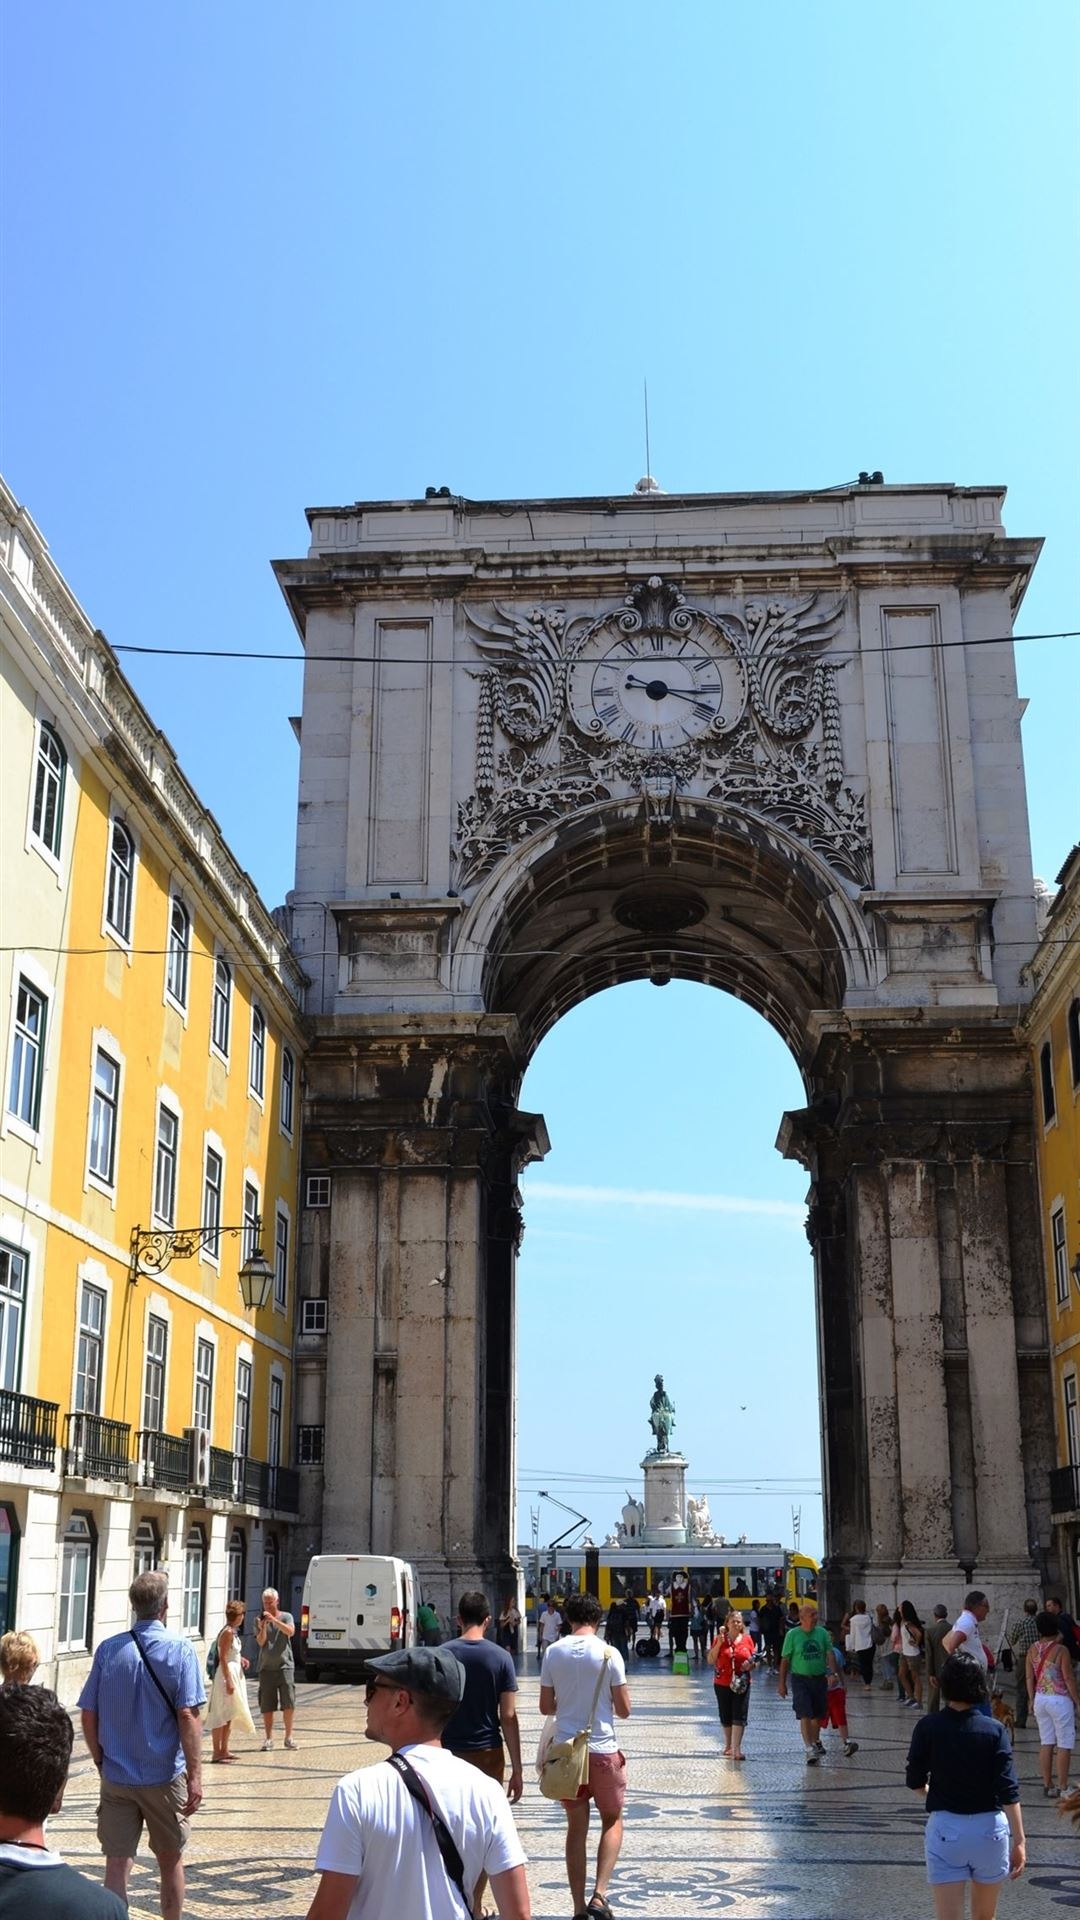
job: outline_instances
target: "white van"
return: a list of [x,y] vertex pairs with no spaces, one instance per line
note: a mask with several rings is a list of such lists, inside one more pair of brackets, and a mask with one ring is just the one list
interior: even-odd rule
[[312,1557],[304,1582],[300,1616],[300,1655],[309,1681],[334,1671],[358,1675],[368,1658],[416,1644],[417,1582],[412,1565],[400,1559],[386,1556],[332,1554]]

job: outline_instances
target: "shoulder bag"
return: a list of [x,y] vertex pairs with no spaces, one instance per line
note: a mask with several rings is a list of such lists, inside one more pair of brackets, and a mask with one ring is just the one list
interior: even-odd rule
[[603,1662],[597,1680],[586,1728],[567,1741],[553,1742],[549,1748],[539,1780],[540,1792],[550,1799],[565,1801],[575,1800],[580,1788],[587,1784],[589,1769],[589,1742],[604,1679],[610,1658],[609,1648],[603,1648]]
[[444,1819],[431,1800],[426,1787],[418,1772],[402,1754],[394,1752],[387,1762],[397,1773],[409,1793],[427,1814],[431,1821],[435,1839],[448,1877],[458,1893],[469,1917],[473,1920],[473,1909],[464,1885],[464,1865],[461,1855]]
[[134,1631],[130,1629],[130,1636],[151,1679],[173,1717],[177,1716],[176,1704],[169,1696],[157,1675]]

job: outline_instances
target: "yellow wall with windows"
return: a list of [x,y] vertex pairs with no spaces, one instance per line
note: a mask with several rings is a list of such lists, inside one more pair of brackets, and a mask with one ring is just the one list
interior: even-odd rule
[[[152,1290],[170,1309],[164,1430],[177,1435],[193,1423],[195,1344],[200,1324],[215,1347],[212,1445],[232,1449],[237,1350],[250,1346],[254,1356],[250,1454],[266,1459],[271,1367],[283,1374],[281,1463],[291,1460],[291,1342],[295,1293],[300,1037],[279,985],[221,913],[213,914],[195,862],[184,862],[124,786],[108,787],[96,768],[84,763],[71,894],[69,959],[59,1053],[57,1103],[60,1116],[52,1157],[52,1207],[84,1230],[87,1242],[59,1260],[54,1242],[49,1266],[47,1319],[56,1332],[43,1349],[37,1392],[65,1407],[74,1406],[80,1280],[105,1286],[108,1298],[105,1374],[101,1413],[143,1427],[145,1301]],[[288,1293],[283,1308],[273,1298],[253,1322],[242,1302],[237,1277],[243,1254],[239,1236],[221,1236],[216,1263],[208,1253],[173,1262],[164,1274],[129,1285],[127,1252],[132,1227],[163,1224],[154,1213],[159,1103],[179,1118],[172,1226],[195,1227],[203,1221],[206,1137],[223,1160],[220,1220],[226,1228],[243,1223],[245,1181],[259,1193],[264,1251],[273,1266],[278,1208],[287,1216]],[[133,842],[129,938],[110,926],[106,907],[114,827],[118,821]],[[191,918],[185,1009],[175,1004],[166,987],[173,899],[178,894]],[[95,1062],[99,1051],[119,1072],[112,1178],[105,1172],[108,1123],[94,1135]],[[211,1004],[218,957],[229,964],[231,980],[227,1058],[211,1045]],[[251,1090],[253,1006],[265,1019],[262,1099]],[[293,1137],[281,1129],[282,1049],[288,1046],[293,1062]],[[122,921],[122,900],[114,895],[114,916]]]
[[[1058,1464],[1070,1464],[1065,1391],[1067,1375],[1076,1375],[1080,1401],[1080,1283],[1072,1271],[1080,1255],[1080,881],[1080,848],[1074,850],[1058,878],[1059,886],[1032,970],[1037,990],[1027,1019],[1033,1057],[1040,1200],[1054,1384]],[[1080,1413],[1077,1411],[1072,1464],[1080,1464]],[[1048,1118],[1044,1082],[1048,1069],[1053,1091],[1053,1116]]]

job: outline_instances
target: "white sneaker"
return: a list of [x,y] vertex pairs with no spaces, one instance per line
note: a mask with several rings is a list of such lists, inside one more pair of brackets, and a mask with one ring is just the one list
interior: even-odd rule
[[814,1747],[808,1747],[805,1751],[805,1762],[807,1766],[817,1766],[820,1762],[820,1755]]
[[262,1744],[261,1751],[266,1752],[273,1750],[273,1738],[266,1738]]
[[284,1747],[288,1750],[298,1751],[298,1744],[291,1738],[286,1738],[284,1742]]

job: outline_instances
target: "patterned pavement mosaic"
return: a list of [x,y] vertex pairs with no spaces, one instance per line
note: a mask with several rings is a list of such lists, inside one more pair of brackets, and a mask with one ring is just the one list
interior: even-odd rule
[[[744,1920],[914,1920],[933,1911],[922,1868],[922,1811],[903,1783],[903,1763],[915,1713],[899,1708],[887,1692],[849,1689],[849,1728],[860,1752],[846,1761],[830,1733],[828,1758],[815,1769],[806,1768],[790,1704],[779,1702],[773,1677],[755,1677],[743,1766],[724,1761],[709,1672],[674,1677],[662,1662],[659,1672],[638,1664],[630,1675],[634,1715],[624,1728],[630,1780],[624,1850],[609,1895],[619,1920],[690,1920],[702,1915]],[[300,1751],[284,1752],[280,1732],[270,1755],[238,1739],[236,1765],[205,1767],[205,1796],[189,1845],[186,1920],[303,1920],[315,1887],[311,1861],[332,1787],[341,1773],[380,1760],[385,1750],[365,1742],[363,1694],[355,1687],[320,1685],[299,1690],[296,1732]],[[998,1920],[1032,1920],[1080,1912],[1080,1839],[1041,1795],[1033,1729],[1016,1736],[1030,1863],[1025,1876],[1002,1893]],[[525,1797],[518,1811],[536,1920],[564,1920],[570,1911],[562,1857],[564,1824],[560,1809],[541,1798],[527,1763]],[[97,1878],[101,1867],[93,1830],[96,1779],[80,1740],[65,1805],[49,1831],[70,1863]],[[534,1754],[539,1730],[537,1662],[531,1655],[519,1662],[524,1752]],[[144,1853],[132,1876],[132,1920],[153,1920],[158,1911],[153,1861]]]

